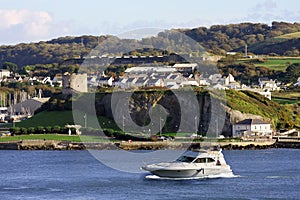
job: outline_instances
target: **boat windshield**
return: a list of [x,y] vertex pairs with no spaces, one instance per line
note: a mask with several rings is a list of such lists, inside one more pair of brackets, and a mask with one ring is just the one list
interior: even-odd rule
[[182,162],[186,162],[190,163],[194,161],[193,160],[196,158],[192,157],[186,156],[183,156],[179,157],[176,161]]

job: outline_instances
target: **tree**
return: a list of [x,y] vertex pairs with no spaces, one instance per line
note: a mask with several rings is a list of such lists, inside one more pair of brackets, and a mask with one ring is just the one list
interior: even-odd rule
[[17,64],[10,62],[4,62],[2,66],[3,69],[6,69],[10,71],[11,72],[15,73],[16,72],[18,68]]
[[287,82],[296,82],[297,80],[300,76],[300,63],[295,63],[291,65],[286,69],[285,78]]

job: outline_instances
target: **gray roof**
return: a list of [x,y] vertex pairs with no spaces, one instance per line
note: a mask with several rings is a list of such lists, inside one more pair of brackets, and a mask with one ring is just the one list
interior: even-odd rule
[[235,124],[240,125],[247,125],[262,124],[271,124],[258,119],[246,119],[242,121],[241,121]]

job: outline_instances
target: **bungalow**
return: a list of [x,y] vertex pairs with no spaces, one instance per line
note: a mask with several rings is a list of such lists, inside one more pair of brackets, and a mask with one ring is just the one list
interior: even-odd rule
[[271,79],[270,80],[267,78],[259,78],[258,82],[259,82],[260,87],[263,89],[270,89],[271,91],[275,91],[280,89],[277,85],[277,83]]
[[246,119],[244,120],[239,122],[235,124],[233,124],[232,133],[233,137],[242,137],[261,136],[268,136],[272,135],[273,131],[271,128],[271,123],[268,123],[258,119]]

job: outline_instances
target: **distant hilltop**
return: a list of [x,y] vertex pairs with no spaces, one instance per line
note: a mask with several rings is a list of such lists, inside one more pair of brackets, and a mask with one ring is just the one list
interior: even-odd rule
[[[105,45],[102,49],[107,49],[106,56],[124,56],[120,53],[125,49],[119,49],[120,45],[131,47],[142,45],[146,45],[150,48],[144,49],[138,49],[128,52],[126,56],[157,56],[170,55],[175,52],[159,50],[153,48],[154,44],[159,43],[167,46],[180,40],[174,30],[169,30],[158,34],[157,36],[140,40],[128,39],[124,40],[113,36],[98,36],[62,37],[48,41],[43,41],[36,43],[31,43],[27,44],[23,43],[10,46],[0,46],[0,67],[5,62],[10,62],[14,63],[19,67],[23,67],[29,65],[61,63],[69,59],[79,59],[87,56],[98,44]],[[273,22],[271,26],[266,24],[256,23],[246,23],[223,25],[214,25],[209,28],[203,27],[192,29],[176,30],[188,36],[201,44],[208,53],[215,55],[226,55],[227,52],[239,52],[243,53],[246,45],[248,46],[248,51],[256,54],[260,54],[294,56],[299,56],[300,42],[300,23]],[[192,52],[188,49],[182,49],[182,53],[191,53],[197,56],[204,52]],[[103,42],[109,39],[109,44]]]

